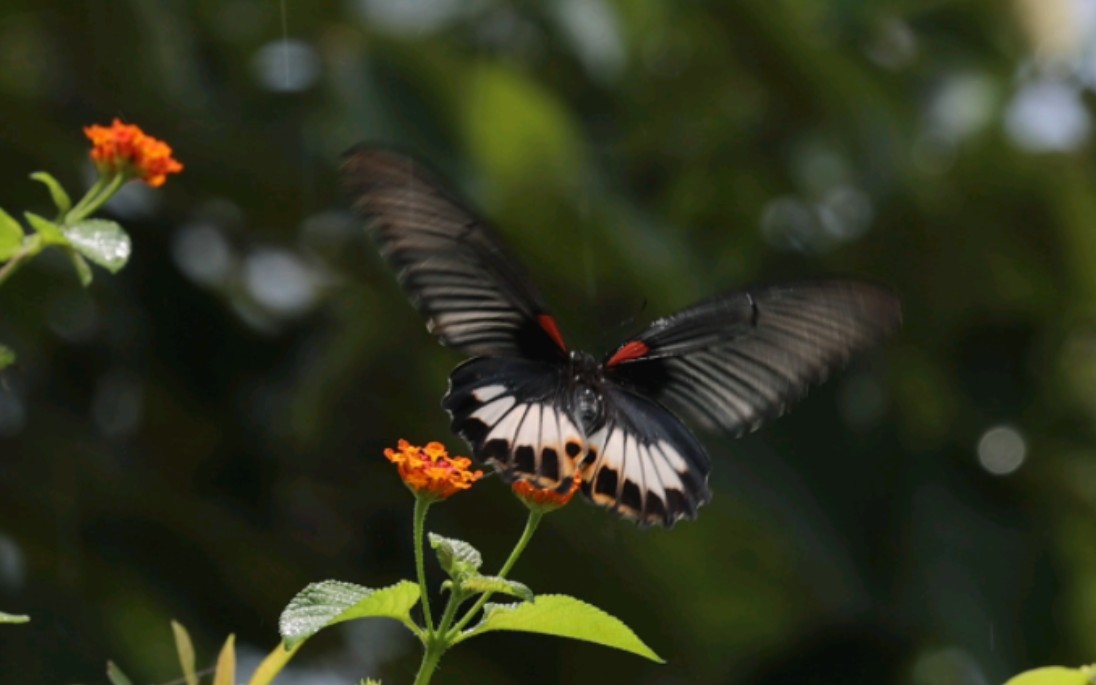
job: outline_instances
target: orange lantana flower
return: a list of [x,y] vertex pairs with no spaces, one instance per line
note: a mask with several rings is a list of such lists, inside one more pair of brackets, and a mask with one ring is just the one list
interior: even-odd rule
[[144,133],[138,126],[123,123],[115,117],[110,127],[92,125],[84,128],[85,134],[93,144],[90,156],[101,173],[107,174],[122,173],[141,179],[154,188],[164,184],[167,174],[177,173],[183,170],[183,165],[172,157],[172,149],[168,144]]
[[459,491],[469,489],[473,482],[483,477],[483,471],[470,471],[471,460],[466,457],[450,457],[442,443],[432,442],[421,448],[401,439],[398,443],[398,450],[385,449],[385,455],[387,459],[398,466],[400,477],[415,494],[437,500],[445,499]]
[[512,492],[531,510],[540,513],[546,513],[564,506],[569,503],[581,484],[581,473],[576,473],[568,488],[562,491],[554,488],[541,488],[526,480],[518,479],[512,485]]

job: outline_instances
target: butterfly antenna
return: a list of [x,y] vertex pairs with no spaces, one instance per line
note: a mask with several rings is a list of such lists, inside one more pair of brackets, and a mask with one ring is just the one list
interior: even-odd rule
[[621,320],[614,326],[603,334],[602,344],[614,344],[619,342],[622,335],[622,331],[625,335],[635,329],[641,315],[646,311],[649,302],[645,296],[633,314]]

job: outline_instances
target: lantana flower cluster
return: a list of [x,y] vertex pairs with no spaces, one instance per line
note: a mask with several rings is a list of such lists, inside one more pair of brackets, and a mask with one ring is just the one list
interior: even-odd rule
[[167,143],[146,134],[136,125],[126,124],[115,118],[110,126],[92,125],[84,128],[85,134],[94,145],[90,155],[97,168],[104,175],[120,173],[141,179],[154,188],[164,184],[168,174],[182,172],[183,165],[172,157],[173,151]]

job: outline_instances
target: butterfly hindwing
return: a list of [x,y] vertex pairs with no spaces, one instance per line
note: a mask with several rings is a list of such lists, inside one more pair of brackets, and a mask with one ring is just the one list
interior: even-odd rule
[[671,526],[680,518],[694,518],[698,507],[711,499],[707,483],[710,461],[702,445],[676,417],[653,401],[612,385],[605,387],[604,398],[605,423],[587,437],[590,458],[583,469],[583,491],[591,501],[639,523]]
[[779,415],[853,355],[886,337],[901,324],[901,310],[897,298],[885,289],[865,283],[833,280],[774,286],[712,298],[653,323],[646,331],[621,345],[605,362],[607,376],[684,414],[705,428],[742,434]]
[[577,421],[567,413],[565,367],[537,361],[505,358],[476,358],[462,364],[451,374],[449,391],[443,400],[443,406],[451,415],[451,428],[471,445],[476,458],[494,465],[508,479],[523,478],[542,488],[567,489],[586,450],[585,436]]
[[451,427],[472,446],[474,456],[493,465],[508,479],[525,479],[542,488],[567,490],[576,472],[581,471],[583,493],[594,503],[643,524],[671,525],[681,518],[693,518],[698,507],[710,498],[706,480],[711,464],[701,444],[677,418],[654,402],[612,385],[605,386],[600,397],[602,419],[588,432],[568,408],[572,405],[566,367],[536,361],[501,358],[476,358],[459,365],[450,377],[450,389],[442,402],[452,419]]
[[467,354],[535,358],[560,358],[564,349],[562,338],[541,299],[519,265],[488,226],[443,189],[427,169],[410,158],[391,151],[363,146],[346,154],[342,171],[345,185],[354,198],[355,209],[368,219],[368,228],[412,303],[426,317],[428,328],[445,344]]

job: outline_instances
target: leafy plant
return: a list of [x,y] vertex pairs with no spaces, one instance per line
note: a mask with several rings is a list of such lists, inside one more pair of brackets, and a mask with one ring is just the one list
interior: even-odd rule
[[[504,630],[536,633],[582,640],[620,649],[660,663],[662,659],[617,618],[579,599],[560,594],[535,595],[529,587],[507,577],[536,530],[544,515],[569,503],[579,484],[577,479],[566,493],[535,489],[524,481],[515,482],[514,492],[529,510],[525,528],[506,561],[494,575],[481,574],[482,554],[468,542],[430,534],[426,538],[447,578],[441,588],[449,597],[437,621],[431,612],[424,568],[424,528],[428,507],[468,488],[483,474],[469,469],[470,459],[450,456],[438,442],[420,448],[401,440],[398,450],[386,450],[386,456],[399,467],[401,477],[415,496],[413,525],[418,583],[405,580],[379,590],[333,580],[310,584],[294,597],[282,614],[278,625],[286,648],[295,650],[307,639],[328,626],[364,618],[387,618],[397,620],[421,641],[424,651],[415,685],[428,684],[443,654],[461,642],[488,632]],[[515,603],[488,603],[495,593],[518,599]],[[415,622],[411,610],[421,604],[422,623]],[[461,610],[471,600],[471,607]]]
[[[23,213],[27,228],[4,210],[0,208],[0,285],[4,284],[21,266],[46,249],[54,246],[67,253],[80,282],[85,288],[94,280],[89,261],[115,274],[126,265],[131,253],[131,239],[118,222],[90,217],[130,180],[139,179],[154,187],[162,186],[167,175],[181,171],[183,166],[172,157],[172,150],[167,144],[146,134],[138,126],[125,124],[116,119],[110,127],[94,125],[84,129],[93,146],[90,155],[99,173],[98,179],[74,206],[66,191],[52,175],[43,171],[32,173],[30,177],[46,186],[56,210],[52,219],[30,212]],[[16,353],[0,344],[0,370],[14,362]]]

